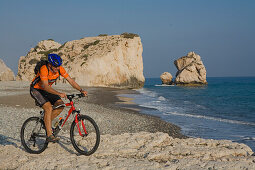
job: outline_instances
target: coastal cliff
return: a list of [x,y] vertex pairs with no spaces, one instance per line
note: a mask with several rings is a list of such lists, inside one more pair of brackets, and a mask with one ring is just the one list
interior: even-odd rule
[[8,67],[7,67],[3,61],[3,60],[0,59],[0,81],[10,81],[15,80],[15,77],[13,71]]
[[52,40],[45,40],[38,43],[37,46],[31,49],[26,56],[21,56],[19,62],[17,80],[24,81],[31,81],[34,77],[34,67],[39,60],[46,59],[49,53],[55,53],[61,56],[63,60],[63,66],[72,78],[74,78],[77,83],[84,86],[110,87],[131,88],[139,88],[143,86],[145,79],[143,73],[143,62],[142,55],[143,49],[140,37],[135,34],[124,33],[120,35],[113,35],[111,36],[103,35],[96,37],[88,37],[77,40],[69,41],[63,44],[58,43]]

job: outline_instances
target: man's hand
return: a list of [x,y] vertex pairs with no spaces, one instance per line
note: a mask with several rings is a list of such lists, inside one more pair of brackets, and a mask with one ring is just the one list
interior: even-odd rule
[[65,99],[67,98],[66,93],[61,93],[58,95],[62,98],[66,98]]
[[82,90],[81,93],[85,96],[87,96],[88,92],[87,94],[87,91]]

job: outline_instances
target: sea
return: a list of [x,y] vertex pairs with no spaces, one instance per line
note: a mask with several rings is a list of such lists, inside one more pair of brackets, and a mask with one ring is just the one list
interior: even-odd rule
[[152,115],[157,116],[166,121],[172,123],[181,127],[182,134],[192,137],[198,137],[208,139],[222,139],[231,140],[239,143],[243,143],[251,147],[254,152],[255,150],[255,77],[208,77],[207,79],[208,85],[199,87],[192,87],[169,85],[162,85],[160,78],[147,78],[143,88],[136,90],[138,93],[130,94],[122,94],[123,97],[128,97],[133,99],[133,102],[140,106],[140,112]]

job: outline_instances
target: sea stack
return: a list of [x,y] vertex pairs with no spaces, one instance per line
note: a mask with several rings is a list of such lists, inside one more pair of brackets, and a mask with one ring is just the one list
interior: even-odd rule
[[184,56],[174,61],[174,63],[176,67],[178,70],[176,74],[175,84],[178,85],[186,85],[190,86],[197,85],[205,85],[207,84],[206,77],[206,70],[204,65],[202,61],[200,56],[194,52],[190,52],[186,55],[188,56]]
[[0,59],[0,81],[11,81],[15,80],[15,77],[13,71],[9,68],[7,67],[3,61],[3,60]]
[[168,72],[165,72],[161,74],[160,78],[162,82],[162,84],[169,85],[173,84],[172,78],[174,77]]
[[102,34],[96,37],[87,37],[77,40],[69,41],[61,45],[53,40],[45,40],[38,43],[35,47],[30,50],[26,56],[20,57],[18,71],[17,80],[24,81],[31,81],[34,77],[34,67],[39,60],[46,59],[49,53],[55,53],[61,56],[63,60],[63,66],[72,78],[74,78],[76,82],[83,86],[109,87],[130,88],[139,88],[143,87],[145,80],[143,73],[143,60],[142,56],[143,48],[140,37],[138,35],[130,33],[122,33],[124,34],[110,36]]

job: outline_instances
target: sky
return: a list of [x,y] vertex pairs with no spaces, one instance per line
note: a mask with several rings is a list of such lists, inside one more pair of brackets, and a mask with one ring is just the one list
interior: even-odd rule
[[96,36],[100,34],[117,35],[126,32],[134,33],[138,34],[141,38],[143,46],[143,52],[144,76],[148,78],[160,77],[163,72],[170,72],[174,77],[177,71],[173,61],[185,55],[191,51],[199,54],[206,68],[208,77],[243,76],[255,76],[255,69],[254,65],[255,61],[255,0],[249,0],[153,0],[96,0],[92,1],[82,0],[45,0],[41,1],[29,0],[0,0],[0,57],[16,74],[18,70],[18,63],[20,56],[25,56],[31,48],[35,47],[41,40],[52,39],[62,44],[67,41],[79,39],[86,37]]

